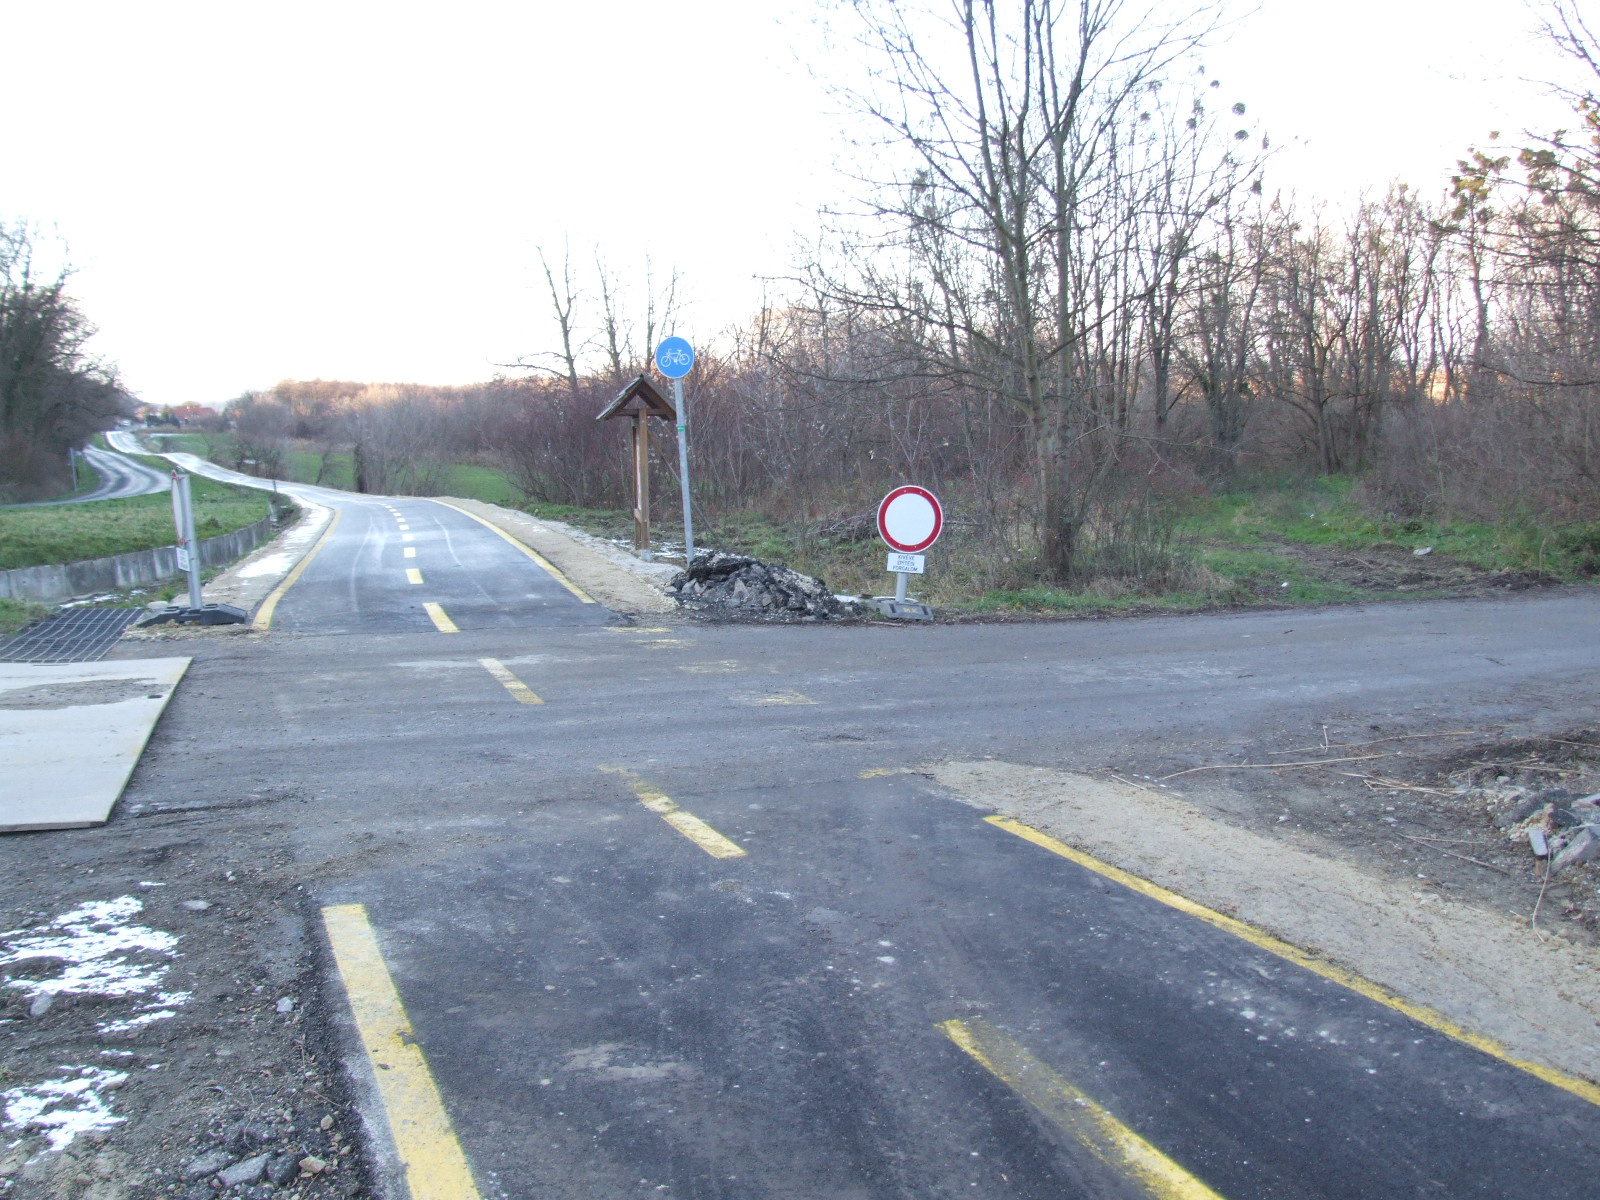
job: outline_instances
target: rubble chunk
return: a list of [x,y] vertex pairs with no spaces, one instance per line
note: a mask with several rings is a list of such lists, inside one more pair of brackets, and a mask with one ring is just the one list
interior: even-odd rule
[[199,1156],[190,1162],[184,1169],[185,1177],[191,1179],[203,1178],[227,1167],[233,1160],[232,1156],[224,1150],[216,1149]]
[[1588,862],[1600,856],[1600,825],[1582,825],[1551,862],[1550,871],[1555,872],[1574,864]]
[[683,606],[773,620],[826,620],[851,615],[851,606],[835,597],[822,580],[746,556],[717,551],[696,555],[694,562],[668,584],[668,591]]
[[218,1178],[226,1188],[245,1184],[253,1184],[259,1182],[265,1173],[270,1156],[264,1153],[244,1160],[218,1173]]

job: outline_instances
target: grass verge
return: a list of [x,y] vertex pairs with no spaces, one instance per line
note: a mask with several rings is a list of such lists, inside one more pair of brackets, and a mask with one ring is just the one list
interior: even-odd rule
[[27,625],[50,614],[53,610],[50,606],[36,603],[5,598],[0,598],[0,638],[8,638]]
[[[46,508],[0,511],[0,570],[70,562],[175,544],[170,495],[159,494]],[[265,493],[194,477],[192,482],[197,537],[211,537],[252,524],[269,514],[269,500]]]

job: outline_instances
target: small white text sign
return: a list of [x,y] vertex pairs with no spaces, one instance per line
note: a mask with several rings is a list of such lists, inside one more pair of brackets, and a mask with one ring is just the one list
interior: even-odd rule
[[887,571],[892,573],[919,574],[925,573],[925,555],[908,553],[892,552],[887,555]]

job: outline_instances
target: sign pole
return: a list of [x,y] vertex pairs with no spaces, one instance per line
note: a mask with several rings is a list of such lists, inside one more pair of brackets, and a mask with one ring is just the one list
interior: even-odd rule
[[692,370],[695,355],[692,345],[684,338],[674,336],[664,339],[655,351],[654,358],[657,371],[673,381],[677,427],[680,487],[683,511],[686,569],[693,565],[694,547],[691,494],[688,455],[688,407],[681,380]]
[[692,565],[694,554],[694,544],[691,495],[689,477],[688,442],[688,410],[681,379],[676,377],[673,381],[675,406],[677,414],[677,426],[680,484],[682,499],[686,568]]
[[173,506],[178,538],[179,567],[187,572],[190,609],[197,611],[203,607],[198,549],[195,530],[190,479],[188,474],[173,470],[172,475]]

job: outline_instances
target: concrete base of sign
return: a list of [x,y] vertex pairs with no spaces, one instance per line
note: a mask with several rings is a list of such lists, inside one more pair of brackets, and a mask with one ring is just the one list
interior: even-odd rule
[[189,657],[63,664],[0,664],[0,763],[0,832],[90,827],[106,822],[189,661]]
[[249,621],[249,613],[231,605],[208,603],[197,609],[184,606],[170,605],[139,621],[139,628],[170,622],[182,624],[217,625],[222,624],[243,624]]
[[872,597],[864,602],[884,616],[899,619],[931,621],[934,615],[932,608],[917,601],[892,597]]

